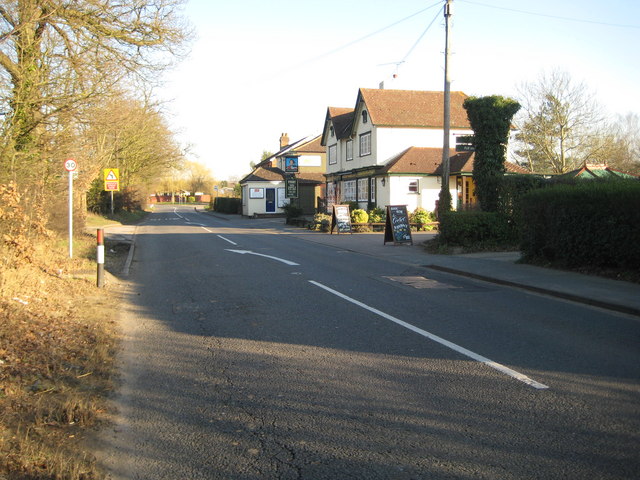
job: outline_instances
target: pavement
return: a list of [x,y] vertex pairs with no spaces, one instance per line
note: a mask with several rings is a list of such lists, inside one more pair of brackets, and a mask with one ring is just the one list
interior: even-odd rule
[[[640,317],[640,284],[518,263],[520,252],[493,252],[444,255],[427,253],[422,244],[436,234],[429,232],[412,232],[413,244],[384,243],[384,233],[329,234],[286,225],[284,218],[267,218],[253,219],[240,216],[198,211],[202,215],[211,215],[218,219],[232,221],[236,225],[248,228],[271,229],[309,241],[324,244],[340,249],[392,260],[398,262],[478,279],[484,281],[523,289],[534,292]],[[132,243],[129,258],[133,258],[136,226],[107,226],[104,233],[107,238]]]

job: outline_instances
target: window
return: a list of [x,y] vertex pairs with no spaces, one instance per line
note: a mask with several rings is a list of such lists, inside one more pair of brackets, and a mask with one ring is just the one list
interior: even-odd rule
[[408,187],[409,191],[409,193],[418,193],[418,181],[416,180],[410,182]]
[[364,202],[368,201],[368,189],[369,179],[367,178],[361,178],[363,179],[358,179],[357,190],[357,197],[359,202]]
[[368,123],[368,114],[366,110],[363,110],[362,113],[362,120],[363,124],[364,124]]
[[346,143],[346,160],[348,161],[353,160],[353,142],[352,140],[348,140]]
[[329,164],[336,164],[337,162],[337,147],[336,145],[333,145],[329,146],[328,154],[329,158],[328,160]]
[[342,200],[345,202],[356,201],[356,180],[346,181],[342,182],[343,189]]
[[370,200],[371,202],[375,202],[376,198],[376,178],[371,178],[370,181]]
[[360,157],[372,154],[371,153],[371,132],[366,132],[368,133],[361,134],[359,138]]
[[327,184],[327,201],[328,205],[332,205],[336,203],[336,184],[333,182],[331,182]]

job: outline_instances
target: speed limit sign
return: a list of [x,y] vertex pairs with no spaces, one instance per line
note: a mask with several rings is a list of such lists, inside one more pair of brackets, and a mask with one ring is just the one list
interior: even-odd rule
[[66,170],[70,172],[76,171],[77,165],[76,161],[72,159],[67,159],[69,160],[66,160],[64,165]]

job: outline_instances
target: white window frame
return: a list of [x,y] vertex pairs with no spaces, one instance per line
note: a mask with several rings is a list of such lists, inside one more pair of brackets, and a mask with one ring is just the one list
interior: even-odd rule
[[342,201],[345,202],[356,201],[356,180],[342,181]]
[[370,179],[370,200],[371,202],[375,202],[376,198],[376,187],[377,181],[375,177]]
[[360,157],[371,155],[371,131],[363,133],[359,137],[359,151]]
[[411,180],[408,185],[408,192],[411,194],[415,194],[419,193],[419,180],[415,179],[417,180]]
[[329,159],[328,160],[330,165],[336,164],[337,162],[337,146],[335,143],[334,145],[330,145],[328,149],[328,155]]
[[346,149],[345,147],[346,153],[346,161],[350,161],[353,160],[353,142],[350,138],[346,143]]
[[357,180],[357,194],[358,202],[367,202],[369,197],[368,194],[369,194],[368,190],[369,180],[368,178],[362,178]]

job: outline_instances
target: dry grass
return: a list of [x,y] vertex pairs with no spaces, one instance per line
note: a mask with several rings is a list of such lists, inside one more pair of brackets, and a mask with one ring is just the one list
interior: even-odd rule
[[[88,260],[95,248],[95,240],[88,238],[76,241],[73,261],[69,259],[66,244],[50,236],[28,236],[29,245],[18,248],[5,238],[0,250],[0,478],[15,479],[59,479],[72,480],[101,478],[90,454],[83,452],[82,443],[89,430],[97,427],[105,414],[106,397],[112,388],[113,358],[117,343],[117,324],[107,319],[106,306],[114,303],[113,297],[118,295],[116,288],[98,289],[94,280],[74,276],[74,272],[95,268],[95,264]],[[6,212],[0,202],[0,226],[9,231]],[[28,251],[28,258],[21,254]]]

